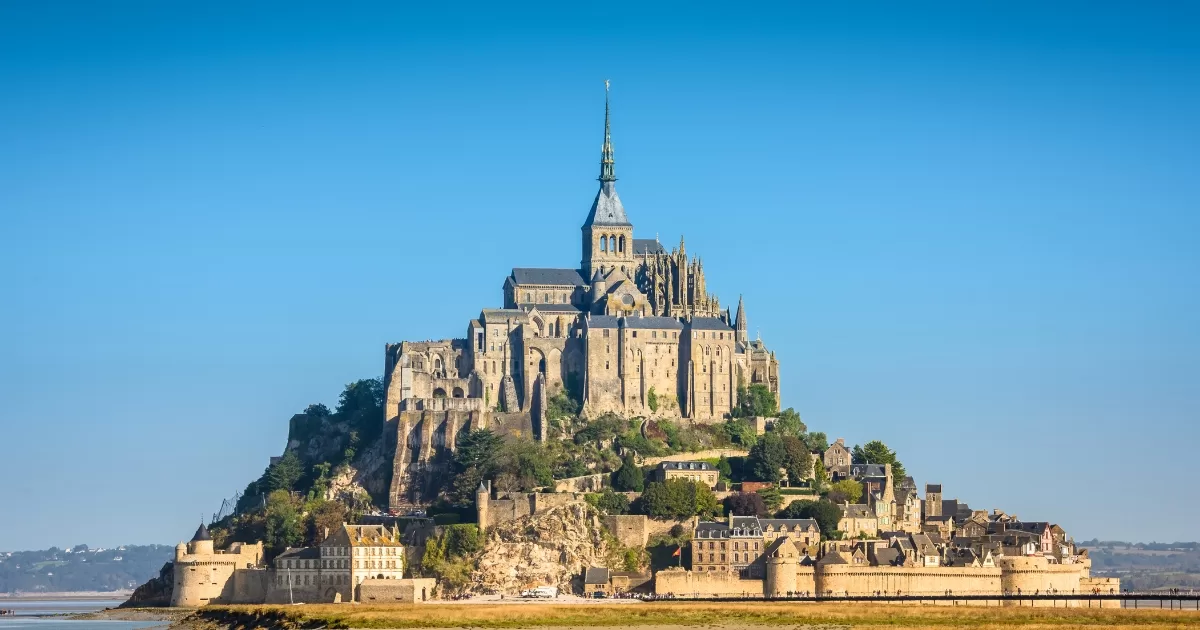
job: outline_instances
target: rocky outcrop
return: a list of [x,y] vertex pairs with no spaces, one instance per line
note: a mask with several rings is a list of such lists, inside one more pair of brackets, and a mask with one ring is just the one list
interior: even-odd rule
[[158,576],[149,580],[137,588],[127,601],[121,604],[119,608],[164,607],[170,605],[174,581],[173,562],[168,562],[161,568]]
[[468,590],[475,593],[495,593],[514,594],[526,589],[539,586],[557,586],[561,591],[572,592],[572,581],[578,581],[586,567],[605,566],[608,549],[607,537],[603,535],[599,515],[594,508],[583,502],[572,502],[549,510],[498,525],[488,530],[484,549],[479,559]]

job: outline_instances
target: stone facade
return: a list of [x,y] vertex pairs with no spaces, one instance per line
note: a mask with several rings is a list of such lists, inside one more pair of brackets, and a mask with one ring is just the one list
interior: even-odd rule
[[[754,578],[735,573],[669,569],[656,573],[655,592],[661,595],[672,593],[679,597],[754,596],[780,597],[798,593],[846,596],[869,596],[878,592],[907,595],[942,595],[946,594],[979,595],[1070,593],[1120,591],[1117,580],[1101,580],[1090,577],[1090,562],[1085,558],[1062,565],[1044,557],[1001,557],[990,567],[976,563],[971,566],[871,566],[866,562],[818,562],[812,565],[788,536],[777,538],[764,552],[764,573]],[[861,545],[854,555],[831,551],[848,558],[864,556]],[[1040,601],[1032,605],[1063,606],[1064,602]],[[1081,602],[1067,602],[1067,606],[1078,606]]]
[[662,482],[674,479],[679,479],[703,483],[711,489],[716,486],[719,478],[719,472],[711,463],[700,461],[667,461],[659,463],[655,470],[655,480]]
[[206,527],[202,523],[189,543],[178,544],[175,548],[173,586],[171,606],[182,607],[194,607],[212,604],[233,603],[243,600],[238,596],[234,577],[236,571],[259,567],[263,552],[262,544],[233,543],[226,551],[217,551]]
[[607,104],[599,190],[581,230],[582,252],[579,268],[514,268],[503,283],[503,309],[485,309],[467,324],[464,338],[388,344],[385,349],[385,427],[397,439],[389,503],[393,507],[429,501],[431,482],[446,472],[437,455],[444,450],[452,451],[461,431],[486,427],[505,433],[546,439],[545,399],[565,389],[582,402],[582,413],[590,418],[605,414],[684,418],[700,422],[719,421],[736,405],[738,385],[763,384],[779,396],[778,360],[760,339],[748,339],[746,310],[740,298],[736,314],[722,309],[719,300],[707,291],[703,262],[687,255],[684,242],[670,252],[656,239],[637,239],[617,192]]

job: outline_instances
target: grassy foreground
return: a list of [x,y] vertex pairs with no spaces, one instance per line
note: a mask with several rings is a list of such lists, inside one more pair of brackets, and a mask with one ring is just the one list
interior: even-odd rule
[[747,603],[726,604],[683,602],[661,602],[644,604],[526,605],[335,605],[210,607],[197,611],[186,625],[249,629],[256,628],[584,628],[598,626],[654,626],[662,630],[678,630],[689,627],[734,628],[753,626],[810,626],[905,629],[910,628],[977,628],[981,629],[1040,628],[1200,628],[1200,614],[1193,611],[1099,609],[1077,608],[1002,608],[852,604]]

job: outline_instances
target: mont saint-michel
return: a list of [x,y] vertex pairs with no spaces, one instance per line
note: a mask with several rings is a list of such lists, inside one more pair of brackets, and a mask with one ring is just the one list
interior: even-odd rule
[[173,563],[135,595],[133,602],[196,606],[226,603],[418,603],[457,597],[728,598],[764,599],[941,598],[945,603],[1080,607],[1087,598],[1120,593],[1118,578],[1092,574],[1089,555],[1049,514],[1027,519],[1000,508],[975,509],[937,479],[920,484],[895,451],[878,439],[855,445],[809,428],[793,408],[780,408],[780,360],[760,338],[749,338],[746,302],[740,295],[733,310],[707,289],[702,259],[689,255],[682,237],[675,248],[634,234],[633,217],[618,195],[610,100],[606,89],[598,190],[581,223],[579,263],[559,268],[513,268],[502,283],[502,302],[466,321],[464,337],[387,344],[382,377],[348,384],[334,410],[317,403],[291,418],[287,447],[262,474],[175,548]]
[[778,361],[761,340],[748,339],[745,306],[739,298],[736,314],[722,308],[718,297],[708,292],[701,258],[688,256],[683,238],[670,252],[656,239],[635,238],[634,226],[618,194],[607,94],[598,190],[581,228],[581,260],[576,268],[514,268],[503,282],[503,308],[486,308],[467,324],[465,338],[397,343],[387,346],[384,373],[389,430],[397,432],[396,463],[389,503],[421,502],[430,478],[445,471],[430,461],[437,448],[453,450],[459,432],[481,428],[547,439],[547,399],[563,391],[581,402],[581,418],[597,418],[607,413],[628,417],[672,417],[699,422],[722,421],[736,407],[738,388],[762,384],[777,401],[779,394]]

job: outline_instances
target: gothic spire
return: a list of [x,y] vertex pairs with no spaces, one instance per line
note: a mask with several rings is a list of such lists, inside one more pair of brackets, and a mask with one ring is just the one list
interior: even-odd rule
[[609,81],[605,80],[606,95],[604,139],[602,150],[601,168],[599,182],[616,182],[614,161],[610,130],[610,113],[609,90]]
[[738,307],[736,313],[735,323],[736,339],[743,343],[747,343],[747,324],[744,307],[743,299],[741,295],[739,295]]

